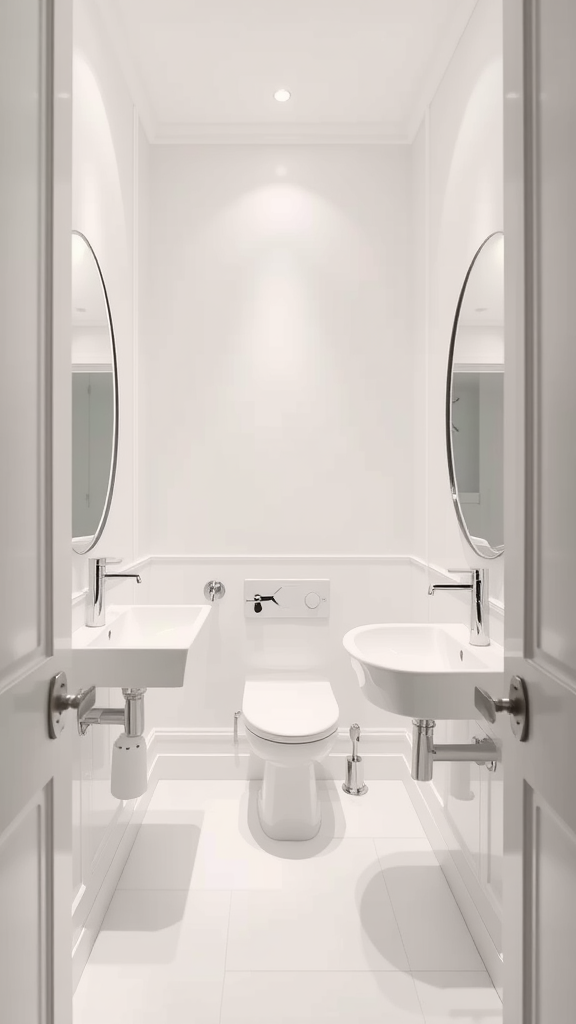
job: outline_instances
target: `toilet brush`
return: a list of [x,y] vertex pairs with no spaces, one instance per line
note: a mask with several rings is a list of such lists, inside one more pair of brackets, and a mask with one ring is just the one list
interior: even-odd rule
[[359,725],[355,723],[350,728],[350,737],[352,741],[352,755],[347,757],[346,778],[342,787],[345,793],[356,796],[363,795],[368,791],[368,787],[364,784],[364,774],[362,758],[358,754],[358,744],[360,740],[360,729]]

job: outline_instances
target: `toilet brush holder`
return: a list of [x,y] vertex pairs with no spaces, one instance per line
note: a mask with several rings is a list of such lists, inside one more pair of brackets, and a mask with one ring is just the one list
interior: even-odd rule
[[358,796],[363,795],[368,791],[368,787],[364,782],[364,770],[363,761],[357,752],[360,739],[360,728],[358,724],[353,724],[350,729],[350,737],[352,741],[352,754],[347,757],[346,772],[346,777],[342,787],[343,791],[351,795]]

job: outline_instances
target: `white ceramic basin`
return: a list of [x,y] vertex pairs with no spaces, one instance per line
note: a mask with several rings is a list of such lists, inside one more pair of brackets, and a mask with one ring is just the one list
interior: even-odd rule
[[478,717],[474,704],[474,687],[501,689],[502,683],[498,676],[504,670],[503,647],[493,643],[486,647],[474,647],[469,644],[469,628],[459,624],[377,624],[358,627],[348,632],[342,642],[350,655],[364,693],[368,700],[387,711],[412,718],[443,719],[474,719]]
[[79,687],[182,687],[189,653],[212,608],[206,605],[139,605],[109,607],[106,612],[106,625],[94,628],[85,626],[72,633],[72,661]]

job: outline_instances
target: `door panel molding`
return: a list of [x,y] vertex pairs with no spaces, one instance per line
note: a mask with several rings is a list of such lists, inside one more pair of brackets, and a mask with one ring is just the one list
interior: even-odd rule
[[[21,110],[27,117],[18,118],[19,106],[12,124],[13,134],[23,133],[17,145],[26,146],[26,131],[30,133],[32,118],[37,117],[37,134],[38,156],[34,186],[37,205],[37,261],[35,287],[37,313],[34,378],[36,395],[30,397],[30,404],[37,418],[34,454],[28,453],[28,460],[32,457],[36,468],[37,504],[35,512],[35,541],[30,537],[31,545],[37,544],[36,559],[26,558],[17,540],[12,548],[4,550],[6,561],[3,566],[3,586],[10,591],[25,574],[36,573],[36,618],[34,626],[19,632],[5,649],[6,657],[0,665],[0,693],[17,683],[29,673],[38,670],[53,653],[52,632],[52,494],[51,485],[53,457],[52,433],[53,279],[53,232],[52,227],[54,104],[54,0],[36,6],[39,56],[38,65],[38,95],[33,114],[28,110]],[[6,11],[7,22],[10,23],[10,10]]]
[[53,887],[53,861],[51,847],[53,828],[53,795],[51,779],[28,803],[6,827],[0,836],[0,889],[3,914],[12,931],[12,942],[3,943],[0,965],[0,989],[2,993],[2,1004],[7,1020],[23,1019],[23,993],[22,958],[25,953],[26,971],[25,998],[28,1008],[26,1020],[36,1020],[41,1024],[52,1024],[53,1018],[52,966],[53,962],[54,909],[51,894]]

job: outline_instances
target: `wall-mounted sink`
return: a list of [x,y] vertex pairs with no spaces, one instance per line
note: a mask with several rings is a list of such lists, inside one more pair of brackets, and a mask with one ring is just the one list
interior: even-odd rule
[[415,719],[474,719],[478,717],[474,704],[474,688],[478,686],[491,690],[493,683],[498,690],[502,684],[498,677],[504,668],[504,652],[502,647],[493,643],[485,647],[474,647],[469,644],[470,629],[460,624],[375,624],[354,628],[344,636],[343,645],[350,655],[364,693],[368,700],[387,711]]
[[83,626],[72,634],[72,660],[78,684],[82,687],[136,687],[140,688],[183,687],[188,654],[212,610],[208,605],[137,605],[108,607],[106,624],[96,628]]

